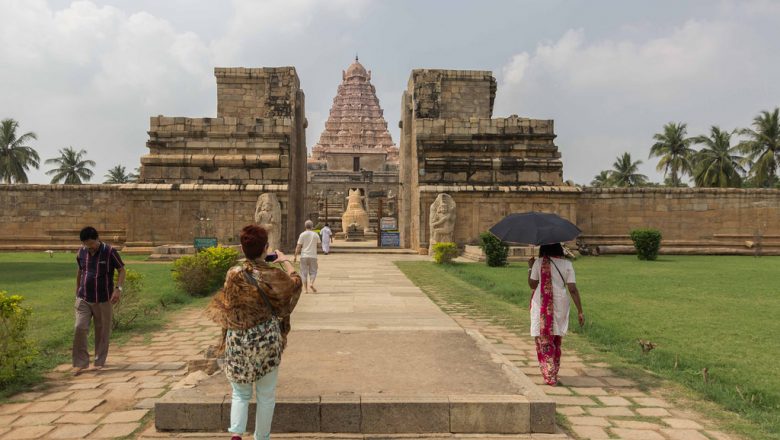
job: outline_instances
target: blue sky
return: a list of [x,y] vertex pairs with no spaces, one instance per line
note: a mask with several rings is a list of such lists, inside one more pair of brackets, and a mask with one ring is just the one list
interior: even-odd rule
[[[86,1],[0,0],[0,116],[19,120],[23,131],[34,130],[40,138],[33,145],[44,159],[55,156],[66,145],[84,149],[97,163],[95,182],[101,182],[107,169],[119,163],[134,169],[145,149],[149,115],[212,117],[217,110],[213,66],[296,66],[306,95],[309,148],[316,143],[343,71],[357,53],[371,74],[393,138],[397,142],[400,97],[412,68],[424,67],[492,70],[499,83],[494,116],[517,115],[555,120],[566,179],[586,184],[625,150],[645,162],[640,169],[654,180],[663,179],[655,170],[656,160],[647,158],[652,136],[668,121],[687,121],[691,135],[704,134],[713,123],[729,129],[748,125],[759,111],[780,106],[780,0],[662,1],[472,1],[269,0],[195,1],[188,0]],[[30,174],[32,182],[47,183],[43,168]]]

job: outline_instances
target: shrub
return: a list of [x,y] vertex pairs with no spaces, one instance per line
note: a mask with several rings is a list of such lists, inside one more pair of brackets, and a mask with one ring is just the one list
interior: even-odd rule
[[480,236],[480,246],[486,256],[486,262],[488,266],[495,267],[506,266],[509,250],[508,244],[506,244],[490,232],[483,232]]
[[0,291],[0,384],[8,383],[25,371],[30,364],[35,360],[37,352],[32,342],[28,340],[26,335],[28,322],[31,310],[21,305],[24,297],[17,295],[9,295],[4,291]]
[[[140,300],[140,293],[143,289],[144,285],[144,278],[142,274],[131,269],[126,269],[126,276],[120,301],[113,305],[113,317],[112,328],[116,329],[129,327],[135,319],[143,313]],[[119,274],[115,274],[115,284]]]
[[433,246],[433,250],[434,254],[433,257],[434,261],[438,264],[447,264],[451,263],[452,259],[458,256],[459,252],[458,248],[456,244],[452,242],[443,242],[439,243],[435,243]]
[[647,228],[633,230],[630,235],[637,253],[638,258],[641,260],[656,260],[659,250],[662,238],[661,232],[655,229]]
[[205,296],[216,290],[222,285],[227,271],[238,261],[238,252],[231,248],[219,247],[208,248],[194,255],[182,257],[174,262],[173,278],[179,287],[192,296]]

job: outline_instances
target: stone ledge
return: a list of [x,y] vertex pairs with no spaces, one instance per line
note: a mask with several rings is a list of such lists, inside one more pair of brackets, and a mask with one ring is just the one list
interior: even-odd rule
[[[389,396],[372,394],[361,396],[320,396],[287,398],[277,397],[272,433],[306,432],[344,432],[374,434],[431,433],[514,434],[554,432],[555,403],[547,398],[504,395],[406,396]],[[228,395],[217,397],[198,396],[189,391],[189,396],[182,397],[181,393],[171,392],[155,403],[155,425],[157,430],[187,432],[225,430],[229,424],[231,402]],[[253,401],[250,405],[248,430],[252,430],[256,406]]]
[[420,193],[461,192],[502,192],[507,193],[518,192],[541,193],[550,193],[554,192],[559,193],[578,194],[582,193],[582,189],[578,187],[570,186],[503,186],[457,185],[420,185],[418,188]]

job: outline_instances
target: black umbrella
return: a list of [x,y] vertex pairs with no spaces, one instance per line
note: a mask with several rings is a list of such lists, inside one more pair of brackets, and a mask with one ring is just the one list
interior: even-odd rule
[[506,242],[537,245],[558,243],[573,240],[582,232],[577,226],[555,214],[535,212],[520,213],[510,214],[488,230],[501,240]]

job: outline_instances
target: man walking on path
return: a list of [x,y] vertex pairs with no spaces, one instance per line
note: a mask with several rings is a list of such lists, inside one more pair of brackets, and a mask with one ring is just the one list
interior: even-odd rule
[[317,293],[314,283],[316,278],[318,266],[317,261],[317,247],[321,242],[319,235],[313,231],[313,223],[310,219],[305,222],[306,230],[299,235],[293,261],[297,261],[298,254],[301,254],[300,273],[302,278],[304,293],[308,293],[309,287],[313,293]]
[[324,226],[321,230],[322,248],[325,255],[328,255],[330,251],[330,242],[331,244],[333,234],[327,222]]
[[[87,340],[91,322],[94,322],[95,353],[94,364],[95,369],[101,369],[105,364],[108,353],[110,336],[112,325],[112,305],[119,301],[122,293],[125,276],[124,264],[116,250],[111,246],[100,241],[97,230],[89,226],[80,230],[80,239],[83,245],[76,258],[78,266],[76,285],[75,326],[72,354],[73,373],[77,375],[89,366],[90,359]],[[114,286],[114,270],[118,271],[118,280]]]

